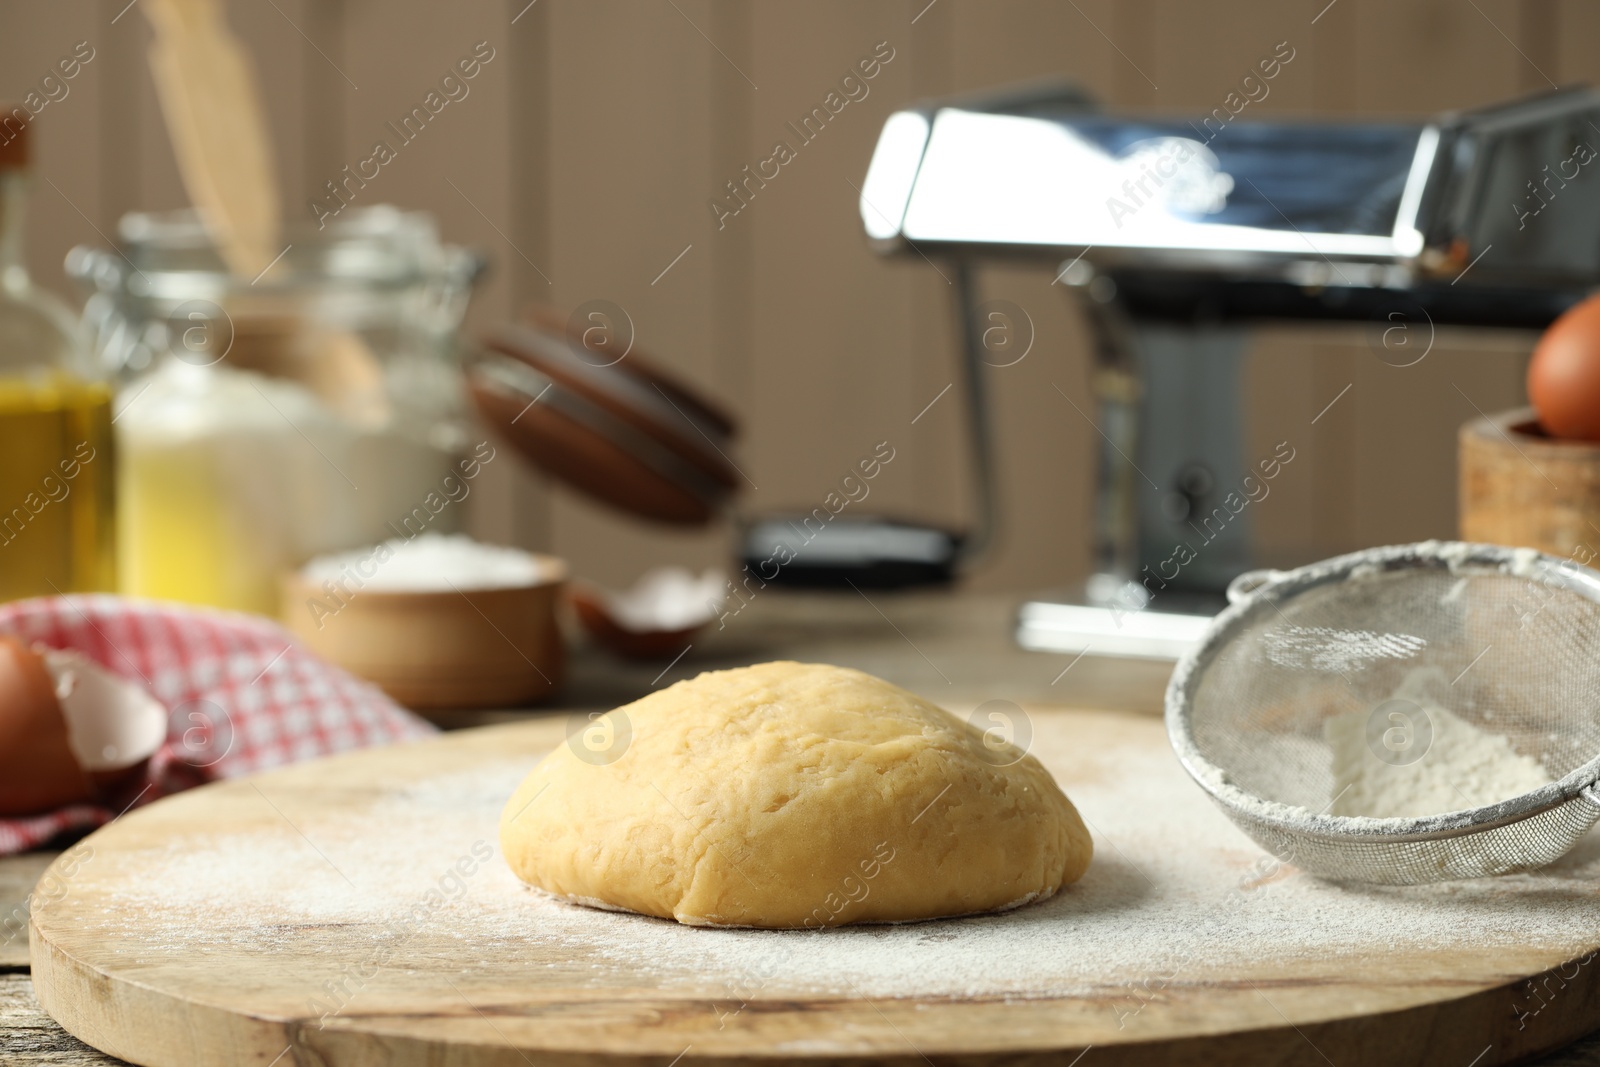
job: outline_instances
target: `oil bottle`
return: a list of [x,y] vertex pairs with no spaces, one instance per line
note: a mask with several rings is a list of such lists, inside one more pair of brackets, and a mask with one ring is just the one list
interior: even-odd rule
[[64,304],[32,283],[23,262],[31,128],[19,119],[28,112],[20,108],[0,113],[0,600],[114,588],[114,539],[111,387],[97,373],[75,317]]

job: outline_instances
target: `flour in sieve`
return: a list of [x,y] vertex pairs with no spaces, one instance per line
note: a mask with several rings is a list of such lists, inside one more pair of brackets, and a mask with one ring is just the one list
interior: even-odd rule
[[1331,812],[1336,815],[1381,818],[1419,817],[1486,806],[1517,797],[1554,781],[1537,760],[1514,751],[1508,738],[1476,726],[1444,707],[1429,695],[1444,679],[1436,667],[1410,670],[1395,694],[1395,699],[1371,711],[1359,710],[1328,718],[1323,731],[1331,754],[1334,796]]

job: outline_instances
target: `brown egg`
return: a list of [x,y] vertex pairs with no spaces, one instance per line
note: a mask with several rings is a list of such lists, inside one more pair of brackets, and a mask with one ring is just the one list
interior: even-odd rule
[[92,790],[88,776],[78,764],[70,743],[68,726],[54,690],[54,681],[41,657],[10,638],[0,637],[0,816],[35,814],[92,798]]
[[1527,388],[1529,399],[1545,432],[1555,437],[1600,442],[1600,294],[1588,298],[1561,315],[1547,330],[1538,342],[1528,369]]

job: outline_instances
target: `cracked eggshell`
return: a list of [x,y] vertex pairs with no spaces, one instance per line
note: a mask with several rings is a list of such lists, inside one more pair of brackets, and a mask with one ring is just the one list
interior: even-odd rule
[[168,709],[135,684],[110,673],[76,651],[39,648],[46,666],[55,683],[55,692],[68,728],[70,745],[79,765],[96,778],[102,774],[123,772],[144,763],[160,748],[167,734]]

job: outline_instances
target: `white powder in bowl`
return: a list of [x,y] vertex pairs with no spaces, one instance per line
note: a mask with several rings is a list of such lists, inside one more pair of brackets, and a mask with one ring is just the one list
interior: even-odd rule
[[429,532],[410,540],[398,538],[370,547],[313,559],[302,568],[302,577],[313,583],[352,581],[363,591],[411,592],[512,588],[539,584],[560,577],[560,566],[518,549],[479,543],[464,535],[445,535]]
[[719,569],[708,569],[699,577],[682,567],[665,567],[647,572],[629,591],[604,593],[607,609],[613,620],[626,629],[638,633],[680,630],[702,625],[717,617],[726,598],[727,579]]

